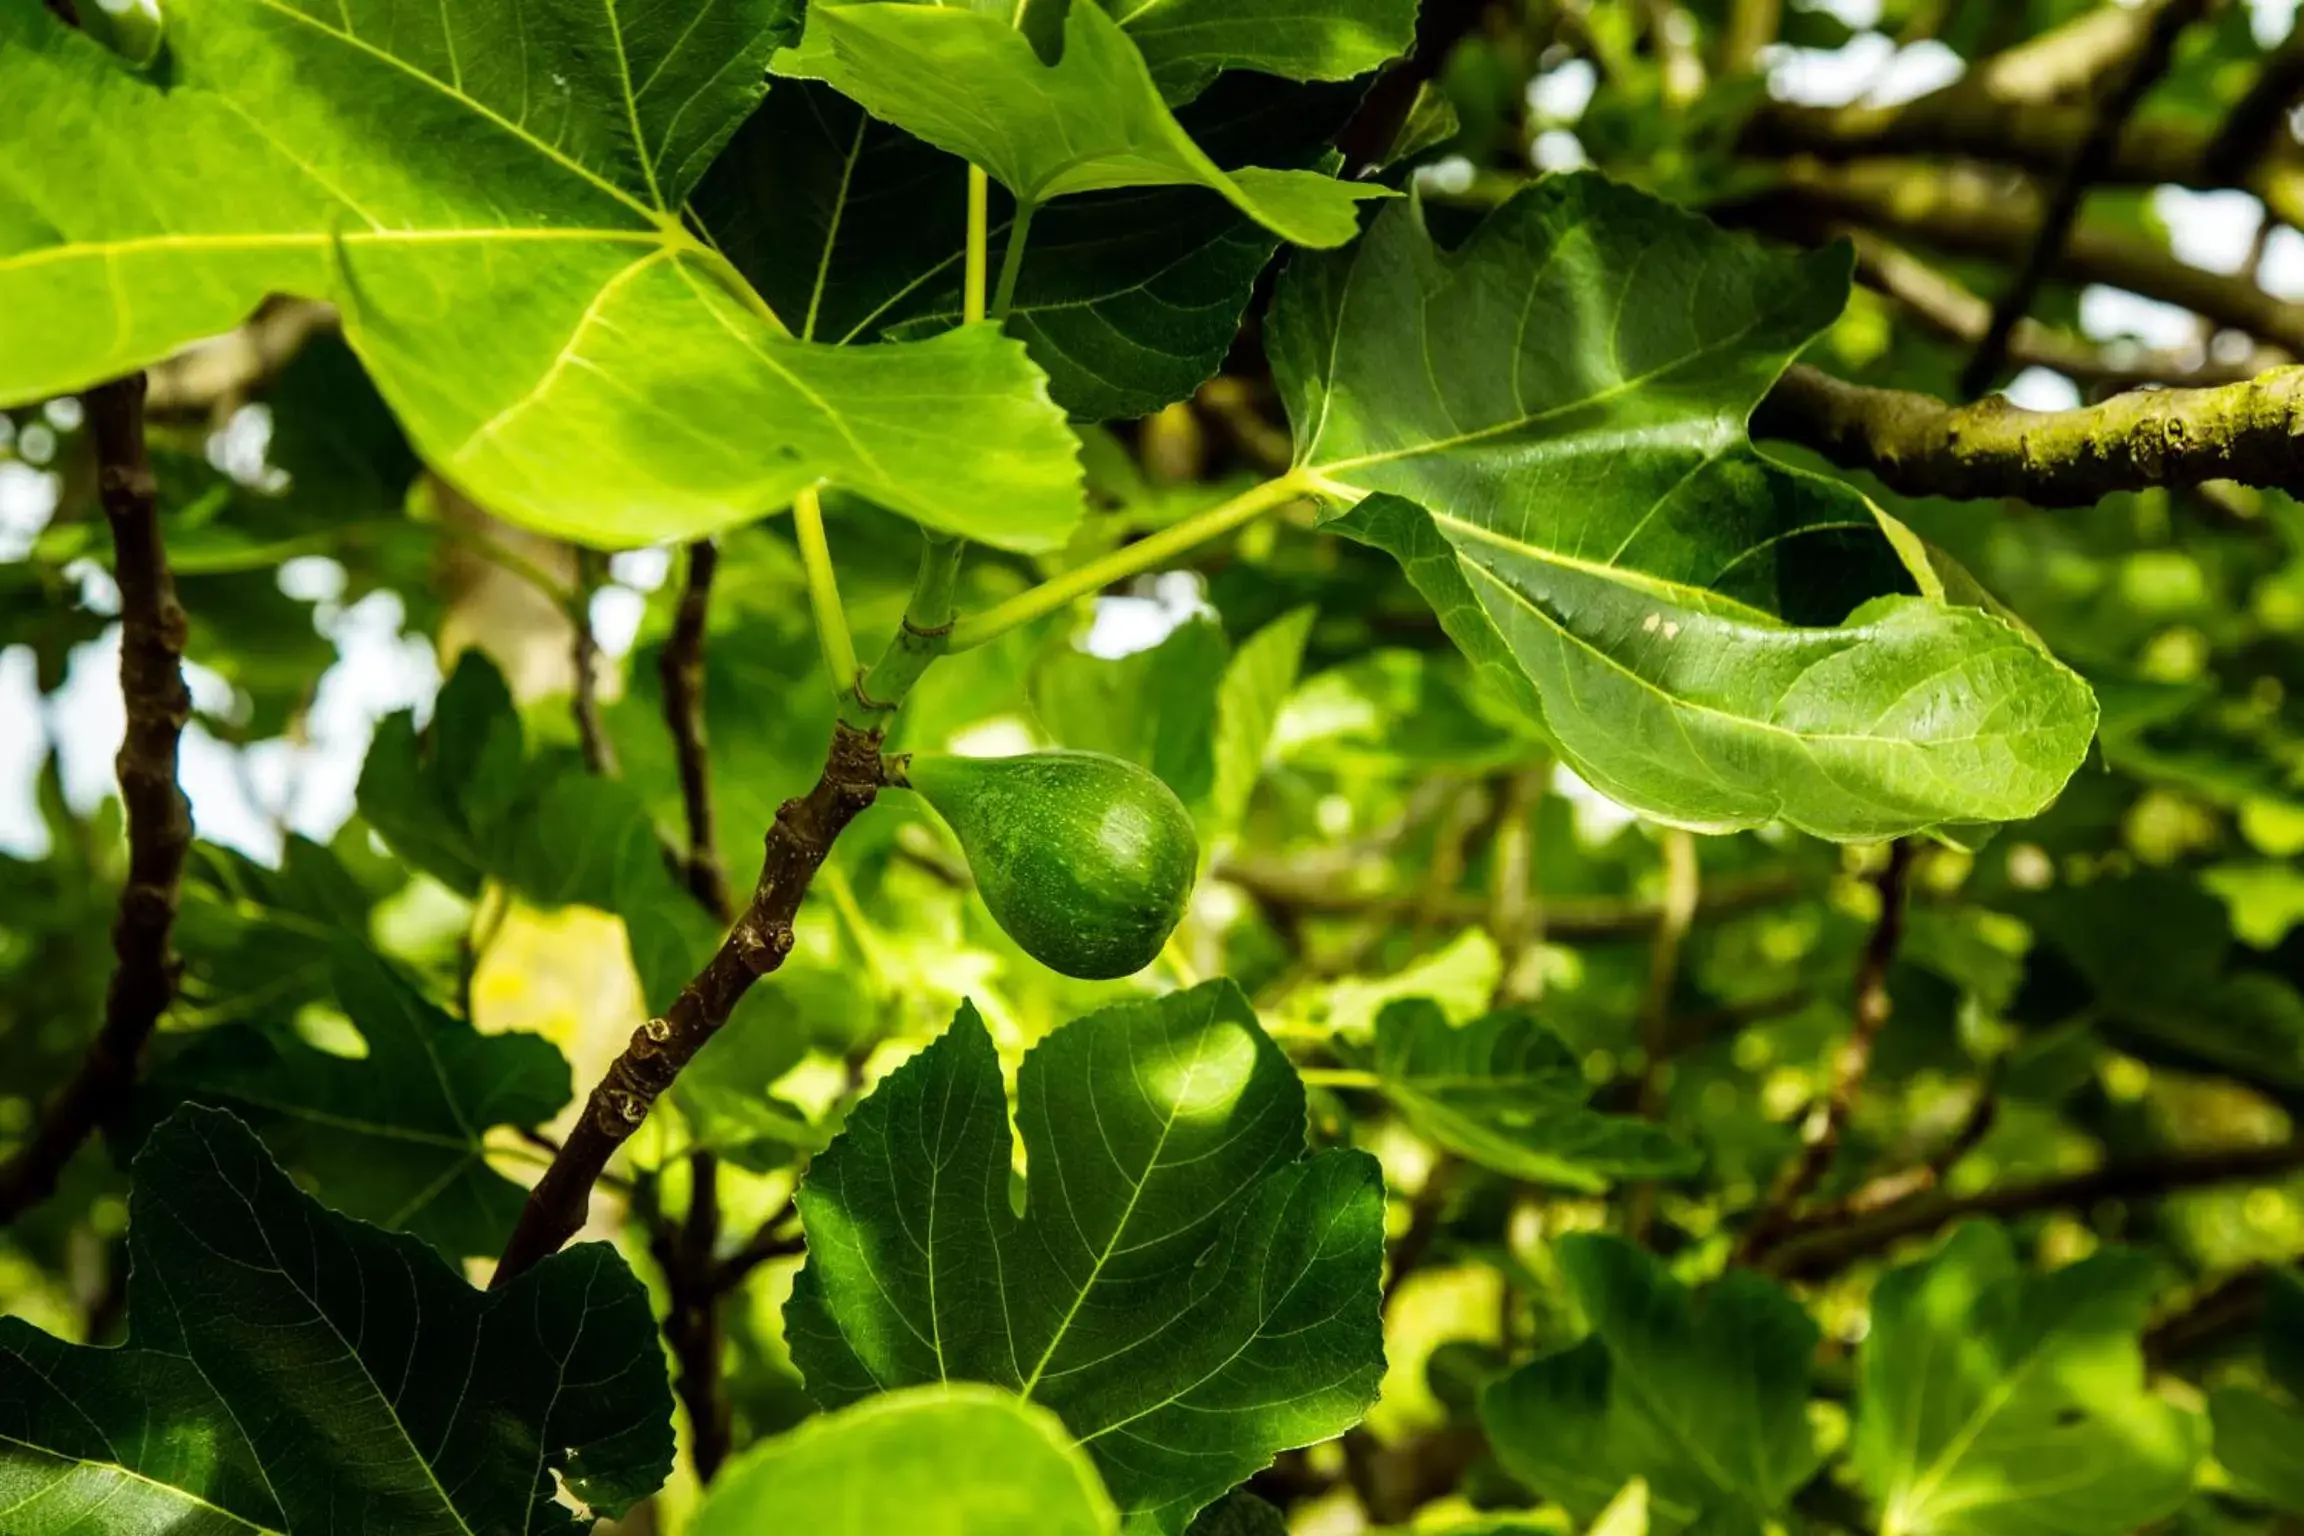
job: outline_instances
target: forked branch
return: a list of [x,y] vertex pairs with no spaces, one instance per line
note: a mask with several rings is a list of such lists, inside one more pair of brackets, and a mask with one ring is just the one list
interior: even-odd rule
[[108,987],[102,1024],[77,1070],[50,1104],[31,1140],[0,1168],[0,1224],[52,1195],[65,1164],[106,1116],[123,1105],[156,1022],[174,998],[179,970],[170,950],[180,876],[192,834],[189,806],[177,780],[179,740],[191,706],[180,663],[187,633],[186,615],[178,603],[158,521],[157,489],[144,438],[145,382],[141,374],[98,387],[82,397],[97,456],[99,496],[112,536],[121,607],[121,680],[127,726],[116,764],[128,823],[130,866],[112,932],[116,965]]
[[592,1093],[562,1148],[530,1195],[492,1283],[499,1287],[562,1247],[585,1224],[593,1187],[616,1150],[631,1136],[681,1070],[725,1022],[751,984],[780,967],[792,948],[795,918],[808,887],[842,830],[873,801],[885,781],[879,735],[836,722],[820,779],[807,795],[785,801],[767,835],[764,864],[752,897],[715,955],[662,1016],[644,1021]]

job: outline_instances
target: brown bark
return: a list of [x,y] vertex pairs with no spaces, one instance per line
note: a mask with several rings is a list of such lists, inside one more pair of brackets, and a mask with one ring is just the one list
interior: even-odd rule
[[99,496],[111,532],[121,607],[121,680],[127,726],[116,764],[128,823],[129,869],[111,936],[116,957],[100,1028],[74,1075],[52,1100],[31,1140],[0,1168],[0,1223],[11,1219],[52,1194],[66,1164],[104,1118],[125,1103],[155,1024],[174,998],[179,969],[170,949],[180,875],[192,836],[189,806],[177,780],[178,743],[192,703],[180,668],[188,621],[177,600],[158,521],[157,489],[145,444],[143,416],[144,382],[141,374],[97,387],[82,397],[97,456]]
[[1959,408],[1926,395],[1850,384],[1803,365],[1789,370],[1753,418],[1753,435],[1802,443],[1845,467],[1869,471],[1902,495],[1972,499],[2018,498],[2043,508],[2091,506],[2108,494],[2158,487],[2187,488],[2222,479],[2277,489],[2304,484],[2304,368],[2284,368],[2249,382],[2210,389],[2135,391],[2089,408],[2035,413],[1997,396]]
[[1738,1245],[1737,1261],[1755,1264],[1793,1224],[1800,1205],[1821,1182],[1843,1140],[1845,1128],[1869,1070],[1873,1049],[1892,1009],[1887,979],[1901,944],[1915,846],[1906,838],[1890,844],[1888,861],[1875,882],[1881,908],[1858,965],[1854,989],[1851,1031],[1835,1056],[1830,1084],[1803,1123],[1800,1148]]
[[717,546],[708,538],[688,545],[686,578],[670,635],[658,658],[664,713],[674,743],[690,840],[681,868],[687,885],[699,902],[723,922],[733,921],[733,903],[717,853],[715,816],[711,796],[704,693],[705,681],[704,652],[708,606],[717,566]]
[[762,871],[752,898],[716,954],[682,992],[664,1016],[645,1021],[596,1087],[558,1154],[532,1192],[492,1283],[499,1287],[562,1247],[586,1222],[592,1189],[614,1153],[646,1118],[655,1101],[730,1015],[752,983],[780,967],[793,944],[793,922],[810,883],[843,828],[871,804],[885,781],[879,736],[836,723],[821,778],[807,795],[784,802],[768,834]]
[[2059,175],[2033,242],[2011,285],[1997,302],[1985,335],[1962,375],[1962,391],[1972,399],[1988,390],[2005,365],[2010,338],[2057,266],[2086,196],[2106,175],[2122,133],[2146,94],[2167,72],[2179,36],[2204,13],[2208,0],[2162,0],[2127,66]]
[[2304,1169],[2304,1137],[2281,1143],[2115,1163],[2077,1176],[1993,1188],[1965,1197],[1928,1194],[1891,1206],[1864,1219],[1802,1235],[1784,1243],[1774,1254],[1769,1268],[1792,1278],[1812,1278],[1835,1273],[1908,1237],[1923,1235],[1971,1215],[2005,1218],[2058,1208],[2086,1208],[2103,1201],[2149,1199],[2220,1184],[2279,1177]]

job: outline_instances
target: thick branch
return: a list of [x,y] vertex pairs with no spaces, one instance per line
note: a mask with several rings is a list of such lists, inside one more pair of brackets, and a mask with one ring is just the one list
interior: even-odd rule
[[1793,1278],[1812,1278],[1834,1273],[1907,1237],[1922,1235],[1969,1216],[2008,1218],[2051,1209],[2088,1207],[2103,1201],[2150,1199],[2221,1184],[2279,1177],[2304,1168],[2304,1137],[2283,1143],[2114,1163],[2081,1175],[1994,1188],[1963,1197],[1932,1194],[1901,1202],[1864,1219],[1790,1239],[1775,1251],[1770,1268]]
[[2210,389],[2135,391],[2090,407],[2058,412],[2033,412],[1997,396],[1958,409],[1927,395],[1850,384],[1803,365],[1790,370],[1754,416],[1753,433],[1805,444],[1845,467],[1869,471],[1903,495],[1972,499],[2019,498],[2040,507],[2086,507],[2115,492],[2189,487],[2224,479],[2265,488],[2304,483],[2304,368],[2284,368],[2247,383]]
[[[2035,188],[1974,172],[1890,162],[1870,162],[1842,167],[1794,164],[1774,191],[1714,210],[1718,216],[1812,243],[1838,221],[1855,223],[1932,250],[2015,264],[2031,249],[2040,221],[2040,202]],[[2192,310],[2223,328],[2242,332],[2304,355],[2304,309],[2264,293],[2251,279],[2189,267],[2153,241],[2084,219],[2074,229],[2056,265],[2057,275],[2071,282],[2108,284]]]
[[687,885],[700,903],[724,924],[734,919],[733,903],[717,853],[715,818],[711,796],[704,696],[704,650],[709,599],[717,567],[717,547],[708,537],[688,545],[685,581],[669,637],[658,658],[665,720],[674,742],[689,837],[682,868]]
[[1998,376],[2006,360],[2009,339],[2057,265],[2088,192],[2103,179],[2115,153],[2119,138],[2146,94],[2167,73],[2179,35],[2202,15],[2208,0],[2161,0],[2151,24],[2114,90],[2104,99],[2089,129],[2059,177],[2027,257],[1995,307],[1984,337],[1962,376],[1963,393],[1972,398],[1983,394]]
[[1821,1182],[1844,1138],[1845,1128],[1869,1070],[1873,1049],[1892,1009],[1887,980],[1901,943],[1914,845],[1906,838],[1890,844],[1888,862],[1876,880],[1880,909],[1857,969],[1852,1008],[1852,1028],[1836,1055],[1829,1087],[1813,1106],[1801,1129],[1801,1149],[1784,1171],[1766,1204],[1745,1233],[1737,1252],[1739,1262],[1755,1263],[1792,1224],[1799,1206]]
[[116,764],[128,826],[130,861],[111,937],[117,962],[107,990],[103,1023],[74,1075],[51,1102],[33,1138],[0,1168],[0,1224],[47,1198],[75,1152],[106,1116],[121,1107],[133,1084],[149,1035],[175,995],[178,968],[170,950],[179,879],[192,834],[189,806],[177,780],[178,743],[191,706],[181,666],[188,621],[176,598],[158,521],[157,490],[143,435],[144,379],[140,374],[88,391],[83,404],[96,448],[100,499],[112,534],[121,607],[121,681],[127,726]]
[[878,735],[836,723],[821,778],[807,796],[785,801],[767,835],[763,868],[752,898],[714,957],[683,991],[665,1015],[643,1023],[592,1094],[558,1155],[531,1193],[492,1284],[500,1286],[564,1245],[585,1224],[592,1188],[612,1155],[645,1119],[656,1099],[725,1021],[753,982],[781,966],[793,943],[793,922],[811,881],[845,826],[871,804],[885,780]]

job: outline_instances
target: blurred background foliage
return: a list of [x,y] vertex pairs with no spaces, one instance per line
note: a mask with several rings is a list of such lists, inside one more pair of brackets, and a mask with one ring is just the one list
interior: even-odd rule
[[[1388,557],[1281,518],[1199,559],[941,664],[903,713],[898,747],[1092,747],[1145,762],[1194,806],[1211,867],[1164,965],[1126,983],[1074,983],[1031,962],[989,921],[939,825],[891,794],[837,846],[783,973],[754,993],[635,1142],[596,1219],[650,1276],[651,1215],[684,1208],[695,1150],[717,1155],[725,1226],[748,1267],[726,1310],[725,1375],[738,1446],[809,1412],[780,1340],[795,1175],[861,1091],[974,999],[1010,1062],[1046,1031],[1110,998],[1216,973],[1236,977],[1315,1084],[1315,1135],[1379,1154],[1395,1201],[1385,1398],[1347,1442],[1288,1458],[1259,1485],[1308,1533],[1470,1521],[1477,1506],[1535,1511],[1485,1530],[1568,1528],[1485,1448],[1472,1408],[1478,1384],[1583,1332],[1555,1240],[1633,1222],[1682,1280],[1716,1276],[1790,1154],[1845,1035],[1885,854],[1770,832],[1698,840],[1630,818],[1578,782],[1487,699]],[[598,564],[496,522],[423,473],[322,314],[282,303],[226,343],[263,354],[236,377],[211,348],[155,380],[168,545],[192,628],[197,714],[185,766],[200,831],[178,934],[186,975],[144,1102],[77,1159],[63,1194],[0,1236],[0,1307],[71,1338],[114,1337],[122,1303],[123,1153],[174,1096],[237,1104],[329,1198],[476,1259],[493,1251],[565,1108],[714,936],[655,853],[682,818],[658,665],[682,585],[681,551],[637,550]],[[2155,1389],[2177,1402],[2274,1387],[2254,1344],[2266,1273],[2304,1253],[2304,1156],[2282,1166],[2304,1089],[2304,506],[2277,489],[2120,495],[2084,512],[1911,500],[1866,483],[1878,503],[1953,553],[2099,692],[2101,744],[2054,809],[1971,850],[1920,849],[1888,1024],[1817,1202],[1821,1225],[2079,1179],[2004,1210],[2021,1251],[2055,1269],[2117,1242],[2150,1256]],[[1855,232],[1866,285],[1811,359],[1846,377],[1949,395],[2009,265],[1933,198],[1972,184],[1987,209],[2037,197],[2035,169],[1984,144],[1856,143],[1870,119],[1966,89],[2098,15],[2092,0],[1427,0],[1447,51],[1412,121],[1413,180],[1438,219],[1488,206],[1534,174],[1586,164],[1780,239]],[[0,1148],[23,1133],[100,1013],[123,852],[107,757],[119,734],[112,591],[77,405],[61,400],[0,428]],[[2285,127],[2262,170],[2223,188],[2142,183],[2098,190],[2081,225],[2177,273],[2164,291],[2059,275],[2020,338],[2015,399],[2053,408],[2122,384],[2229,377],[2284,343],[2185,307],[2185,271],[2248,287],[2303,335],[2304,247],[2282,202],[2300,148]],[[1600,1111],[1658,1117],[1690,1155],[1615,1197],[1526,1176],[1509,1154],[1385,1087],[1376,1023],[1403,1002],[1463,1024],[1502,1006],[1534,1011]],[[722,864],[746,881],[777,803],[813,781],[832,709],[787,522],[772,519],[722,540],[704,687]],[[1086,435],[1096,507],[1067,562],[1205,507],[1286,454],[1254,334],[1190,402]],[[2296,57],[2292,5],[2214,6],[2146,102],[2131,137],[2207,138],[2264,71]],[[1942,1215],[1794,1269],[1822,1338],[1812,1419],[1834,1446],[1882,1260],[1928,1244]],[[857,634],[891,632],[912,573],[914,536],[886,513],[835,499],[827,510]],[[488,1103],[412,1089],[358,1124],[326,1112],[354,1063],[404,1073],[415,1047],[475,1054]],[[2166,1530],[2295,1530],[2304,1504],[2214,1465]],[[592,634],[614,781],[583,772],[572,700],[579,627]],[[972,554],[963,606],[997,601],[1038,579],[1030,560]],[[2040,123],[2085,101],[2096,75],[2048,70],[2015,105]],[[2246,1177],[2186,1178],[2202,1157],[2270,1148]],[[628,1525],[674,1531],[694,1488],[683,1482]]]

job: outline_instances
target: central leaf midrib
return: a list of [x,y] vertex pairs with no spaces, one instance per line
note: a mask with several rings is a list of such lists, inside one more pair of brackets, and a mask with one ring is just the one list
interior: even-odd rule
[[[1018,1394],[1022,1399],[1029,1400],[1046,1369],[1114,1253],[1153,1174],[1180,1113],[1188,1088],[1200,1069],[1208,1038],[1205,1030],[1195,1043],[1194,1054],[1182,1088],[1170,1096],[1168,1112],[1161,1126],[1160,1134],[1139,1178],[1133,1181],[1128,1201],[1086,1279],[1076,1289],[1075,1296]],[[1130,1069],[1133,1074],[1136,1065],[1131,1059]],[[1093,1087],[1089,1097],[1093,1106]]]

